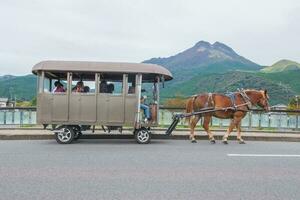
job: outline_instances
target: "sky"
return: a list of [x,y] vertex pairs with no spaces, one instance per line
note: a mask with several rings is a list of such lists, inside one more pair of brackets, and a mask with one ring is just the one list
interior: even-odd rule
[[18,75],[29,74],[33,65],[43,60],[81,60],[127,62],[139,62],[155,57],[167,57],[180,52],[192,46],[198,41],[203,40],[213,43],[217,41],[227,44],[239,54],[261,65],[270,65],[281,59],[289,59],[300,62],[300,1],[295,0],[163,0],[31,0],[0,0],[0,75],[9,74]]

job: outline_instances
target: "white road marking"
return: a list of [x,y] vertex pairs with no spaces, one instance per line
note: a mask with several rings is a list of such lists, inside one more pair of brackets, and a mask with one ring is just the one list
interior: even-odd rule
[[300,159],[300,155],[296,154],[227,154],[227,156],[232,157],[299,157]]

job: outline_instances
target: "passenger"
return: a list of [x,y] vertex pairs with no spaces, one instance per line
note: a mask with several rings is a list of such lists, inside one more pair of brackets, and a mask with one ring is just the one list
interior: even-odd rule
[[135,81],[134,83],[133,81],[132,86],[130,86],[128,90],[128,94],[134,94],[135,92]]
[[130,86],[128,90],[128,94],[134,94],[135,92],[135,87],[134,86]]
[[150,110],[149,106],[145,104],[145,101],[147,97],[146,96],[142,96],[140,100],[140,108],[143,109],[145,117],[146,117],[145,120],[146,123],[151,120],[150,111]]
[[108,92],[107,89],[107,83],[104,79],[102,82],[101,80],[100,87],[100,93],[107,93]]
[[60,93],[65,92],[65,90],[63,86],[60,82],[61,81],[55,81],[54,85],[55,87],[52,92],[55,93]]
[[89,93],[90,91],[90,87],[88,86],[84,86],[83,90],[84,88],[84,93]]
[[78,81],[80,82],[77,82],[76,86],[72,89],[72,92],[79,93],[85,92],[84,91],[84,85],[82,81]]
[[108,91],[106,92],[110,93],[113,93],[114,91],[114,84],[111,83],[107,85],[107,89]]

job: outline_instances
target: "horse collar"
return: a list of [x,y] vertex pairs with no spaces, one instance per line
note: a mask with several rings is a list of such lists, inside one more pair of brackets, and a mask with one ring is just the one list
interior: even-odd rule
[[244,90],[243,89],[240,93],[248,108],[250,110],[252,105],[251,100],[247,94],[246,94]]

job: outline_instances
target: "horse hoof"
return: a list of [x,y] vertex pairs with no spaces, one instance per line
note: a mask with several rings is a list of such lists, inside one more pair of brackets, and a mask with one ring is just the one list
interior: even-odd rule
[[243,141],[239,141],[239,144],[246,144],[245,141],[241,140]]
[[226,140],[221,141],[224,143],[222,144],[228,144],[228,141]]
[[197,141],[196,140],[192,140],[191,143],[197,143]]
[[215,144],[217,142],[214,140],[210,140],[211,145],[212,144]]

